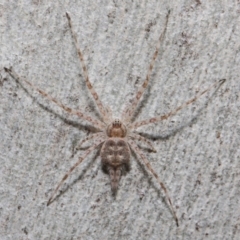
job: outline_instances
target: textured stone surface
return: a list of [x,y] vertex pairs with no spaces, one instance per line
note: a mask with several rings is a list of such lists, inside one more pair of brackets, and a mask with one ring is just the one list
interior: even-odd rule
[[[0,2],[0,161],[0,239],[188,239],[238,239],[240,234],[239,204],[240,188],[240,116],[240,72],[239,68],[240,56],[240,21],[239,17],[240,7],[237,1],[114,1],[10,1]],[[118,117],[124,105],[129,102],[144,79],[159,36],[164,26],[167,9],[171,9],[167,32],[154,68],[149,87],[135,117],[141,119],[167,113],[221,78],[227,78],[226,83],[214,94],[202,97],[198,102],[170,119],[161,123],[144,127],[138,130],[157,138],[153,143],[158,153],[145,152],[153,167],[167,187],[180,221],[180,228],[176,226],[162,190],[143,166],[139,164],[135,155],[131,159],[131,171],[121,179],[118,195],[114,199],[111,194],[109,177],[102,172],[98,153],[91,154],[74,172],[61,189],[63,192],[50,206],[46,206],[47,200],[59,181],[84,151],[79,151],[73,155],[73,150],[84,136],[89,135],[89,127],[76,117],[71,117],[27,87],[27,92],[3,71],[3,67],[13,66],[16,72],[72,108],[79,109],[95,117],[99,116],[87,90],[65,16],[66,11],[70,13],[88,69],[90,80],[103,101]]]

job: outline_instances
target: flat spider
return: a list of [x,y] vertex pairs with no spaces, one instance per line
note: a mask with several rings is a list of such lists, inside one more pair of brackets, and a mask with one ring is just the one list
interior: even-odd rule
[[51,96],[35,86],[25,79],[21,79],[14,71],[11,67],[4,69],[18,82],[24,82],[43,96],[57,105],[70,114],[78,116],[94,126],[99,131],[83,139],[80,144],[93,139],[95,140],[93,146],[89,147],[74,165],[72,166],[59,183],[49,199],[47,205],[51,203],[60,187],[72,172],[91,152],[97,148],[101,148],[100,153],[103,169],[110,175],[111,187],[113,193],[116,193],[122,172],[129,169],[131,152],[130,149],[132,149],[145,165],[155,178],[164,192],[177,225],[178,227],[178,219],[172,204],[172,202],[168,192],[165,186],[160,179],[141,150],[135,142],[136,141],[142,141],[154,152],[156,152],[150,141],[136,132],[133,131],[141,126],[164,120],[175,114],[183,108],[197,100],[202,95],[211,89],[221,85],[226,80],[224,79],[217,82],[180,106],[167,114],[148,119],[141,121],[131,122],[132,119],[137,106],[148,84],[153,67],[160,47],[160,43],[166,32],[170,11],[167,13],[164,30],[160,36],[157,46],[148,69],[147,75],[145,80],[137,92],[130,106],[125,107],[120,119],[113,119],[111,112],[108,108],[105,108],[89,80],[87,69],[81,52],[78,46],[76,34],[73,30],[71,19],[67,12],[66,15],[75,46],[81,63],[86,84],[90,92],[93,97],[102,117],[102,121],[93,118],[80,111],[76,111],[68,107],[67,107]]

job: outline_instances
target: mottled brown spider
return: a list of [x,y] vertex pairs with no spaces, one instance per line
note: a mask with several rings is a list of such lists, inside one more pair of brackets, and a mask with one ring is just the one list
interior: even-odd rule
[[157,46],[149,66],[146,78],[145,80],[137,92],[135,97],[130,105],[125,108],[121,116],[121,120],[113,118],[110,109],[104,107],[98,95],[89,80],[88,73],[82,54],[78,46],[77,36],[73,30],[71,19],[67,12],[66,15],[70,29],[82,67],[85,80],[87,86],[96,103],[101,115],[102,121],[93,118],[80,111],[76,111],[64,105],[59,101],[52,97],[48,94],[36,87],[28,81],[19,77],[12,68],[4,68],[16,81],[25,83],[38,92],[44,97],[56,104],[68,113],[74,115],[76,115],[90,123],[99,131],[90,135],[82,140],[79,145],[80,145],[87,141],[94,139],[94,144],[86,150],[76,163],[72,166],[59,183],[49,199],[47,205],[48,205],[53,201],[54,197],[62,184],[68,178],[71,173],[91,152],[97,148],[100,148],[100,154],[103,168],[110,176],[112,193],[116,193],[121,176],[124,171],[129,169],[131,153],[131,148],[142,161],[153,175],[163,190],[167,199],[174,218],[178,227],[178,219],[168,192],[165,186],[156,173],[143,153],[139,148],[135,141],[143,141],[153,152],[157,152],[150,141],[136,132],[133,131],[141,126],[164,120],[172,116],[185,107],[198,99],[198,98],[211,89],[221,85],[225,81],[224,79],[217,82],[180,106],[174,110],[165,115],[152,118],[141,121],[131,122],[132,119],[137,106],[146,88],[147,88],[151,73],[159,50],[160,44],[166,32],[170,12],[167,13],[164,30],[160,36]]

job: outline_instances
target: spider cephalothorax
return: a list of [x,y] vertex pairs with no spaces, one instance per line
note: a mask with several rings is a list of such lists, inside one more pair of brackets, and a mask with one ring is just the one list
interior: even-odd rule
[[110,137],[115,137],[124,138],[126,136],[127,132],[127,130],[125,126],[119,119],[115,119],[107,128],[107,136]]
[[133,131],[141,126],[158,122],[166,119],[172,116],[185,107],[198,99],[199,97],[213,88],[218,87],[226,80],[224,79],[220,80],[205,90],[199,93],[194,97],[167,114],[132,123],[132,119],[137,106],[148,84],[155,60],[158,54],[161,40],[166,32],[169,14],[168,11],[164,30],[159,39],[157,47],[149,66],[146,78],[137,92],[131,104],[124,109],[121,118],[125,124],[121,121],[117,119],[113,121],[106,127],[106,122],[108,123],[111,118],[108,110],[103,105],[89,80],[87,69],[83,59],[83,56],[78,46],[77,38],[72,28],[72,23],[69,14],[66,14],[71,31],[80,61],[81,62],[86,84],[100,112],[103,122],[87,115],[83,112],[74,110],[64,105],[60,102],[32,84],[28,81],[19,77],[13,70],[12,68],[4,68],[8,73],[18,81],[24,82],[37,91],[44,97],[56,104],[69,114],[77,116],[85,120],[100,131],[90,135],[83,139],[79,146],[84,142],[94,140],[92,146],[88,148],[75,164],[70,168],[59,183],[49,199],[47,206],[51,203],[55,195],[60,187],[76,167],[93,151],[101,146],[100,154],[103,168],[110,176],[112,192],[116,193],[119,181],[124,170],[129,170],[131,149],[134,151],[141,161],[153,175],[166,195],[168,202],[177,225],[178,225],[178,219],[173,207],[171,199],[165,186],[154,169],[150,164],[143,152],[138,146],[138,140],[144,143],[154,152],[156,152],[151,142],[148,139]]

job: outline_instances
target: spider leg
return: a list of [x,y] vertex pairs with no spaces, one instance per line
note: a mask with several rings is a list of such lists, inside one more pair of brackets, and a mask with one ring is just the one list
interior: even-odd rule
[[142,141],[142,142],[146,143],[146,144],[151,150],[152,151],[156,153],[156,151],[154,147],[150,141],[144,137],[137,133],[131,133],[128,137],[133,139],[134,141],[134,139],[138,141]]
[[105,107],[103,105],[100,99],[99,98],[98,94],[97,94],[89,80],[88,72],[83,57],[83,55],[79,47],[79,46],[76,33],[74,32],[71,19],[69,14],[67,12],[66,15],[73,39],[74,39],[74,44],[76,48],[78,55],[79,59],[81,63],[86,84],[98,107],[104,122],[108,122],[108,117],[109,113]]
[[95,149],[103,142],[104,142],[104,139],[99,139],[97,143],[96,143],[90,148],[85,151],[85,154],[81,157],[79,159],[68,171],[64,176],[57,186],[56,188],[49,199],[47,203],[47,206],[51,204],[53,199],[53,198],[60,187],[69,176],[74,169],[86,158],[88,154],[89,154]]
[[167,189],[154,170],[145,156],[135,143],[134,141],[130,140],[129,143],[130,146],[138,156],[140,156],[141,159],[148,169],[156,179],[159,184],[163,190],[168,200],[171,211],[176,222],[176,225],[179,226],[178,219],[175,211],[173,207],[172,202]]
[[76,115],[85,120],[91,123],[95,127],[102,130],[103,129],[105,128],[105,125],[100,121],[91,117],[86,115],[86,114],[79,111],[74,110],[64,105],[60,102],[42,90],[36,87],[31,83],[27,80],[19,77],[15,71],[14,71],[11,66],[10,68],[3,68],[18,82],[24,82],[33,89],[39,93],[44,97],[53,102],[64,110],[68,113],[72,115]]
[[98,133],[94,133],[88,136],[83,139],[82,140],[78,145],[76,149],[79,150],[83,143],[84,143],[93,139],[95,139],[95,141],[96,141],[102,137],[106,136],[105,135],[103,132],[96,132]]
[[217,87],[218,88],[224,83],[226,79],[221,79],[212,85],[208,88],[198,94],[193,98],[184,103],[180,106],[174,110],[170,112],[167,114],[157,117],[155,117],[141,121],[136,122],[131,124],[129,127],[131,129],[135,129],[141,126],[149,124],[158,122],[159,121],[165,120],[170,117],[174,115],[179,111],[185,107],[193,103],[194,102],[204,94],[213,88]]
[[152,71],[156,58],[157,58],[160,46],[160,44],[166,32],[170,11],[169,11],[166,17],[166,20],[164,30],[160,36],[156,48],[149,66],[145,81],[144,81],[142,85],[138,90],[136,95],[131,104],[132,105],[126,106],[122,114],[122,118],[124,122],[128,123],[130,122],[132,117],[139,102],[141,97],[143,94],[149,82]]

